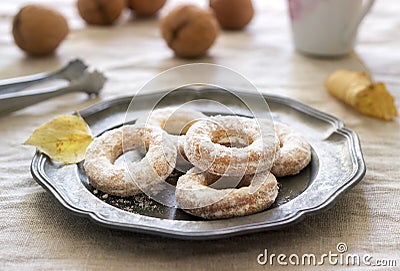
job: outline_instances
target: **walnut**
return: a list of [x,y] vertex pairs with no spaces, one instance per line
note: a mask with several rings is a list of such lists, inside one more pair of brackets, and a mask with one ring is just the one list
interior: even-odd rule
[[128,0],[128,7],[133,10],[133,11],[136,15],[140,17],[151,16],[155,15],[165,4],[167,0],[145,0],[147,1],[139,0]]
[[168,46],[174,51],[177,56],[187,58],[192,58],[199,57],[205,54],[212,45],[216,39],[219,31],[218,23],[210,10],[205,10],[192,5],[183,5],[175,8],[161,20],[160,26],[162,35]]
[[53,53],[60,44],[66,37],[69,32],[68,24],[63,15],[56,11],[47,7],[38,5],[28,5],[20,9],[20,10],[14,18],[12,31],[15,42],[19,47],[30,55],[39,56],[47,55]]
[[252,19],[254,14],[254,10],[253,5],[251,0],[210,0],[210,6],[214,11],[217,19],[222,28],[233,30],[239,30],[245,27]]
[[124,10],[126,6],[125,0],[78,0],[77,5],[80,16],[89,24],[98,25],[111,25],[117,20]]

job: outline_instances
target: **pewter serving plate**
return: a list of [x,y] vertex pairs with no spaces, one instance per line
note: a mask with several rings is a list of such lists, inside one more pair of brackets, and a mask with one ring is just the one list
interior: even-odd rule
[[[127,198],[112,197],[96,191],[90,185],[84,171],[82,164],[64,166],[53,161],[45,155],[37,152],[32,161],[31,170],[33,177],[59,201],[66,208],[76,214],[85,216],[100,224],[108,227],[184,239],[212,239],[280,228],[298,221],[306,215],[318,213],[333,205],[343,193],[360,181],[365,173],[365,167],[358,137],[353,131],[344,127],[342,121],[291,99],[266,94],[262,97],[267,101],[274,119],[288,124],[303,133],[312,146],[312,163],[298,175],[279,179],[280,189],[277,200],[269,209],[256,214],[237,218],[209,221],[190,216],[179,209],[166,207],[155,202],[143,195]],[[194,89],[186,88],[175,91],[164,97],[165,92],[134,97],[138,108],[133,108],[130,121],[134,122],[137,117],[149,111],[153,101],[161,99],[161,106],[179,105],[188,101],[204,99],[196,109],[208,114],[225,113],[213,111],[213,106],[207,106],[206,99],[220,102],[238,114],[244,115],[248,114],[235,95],[222,90],[208,88]],[[125,116],[132,97],[127,97],[100,103],[80,112],[91,128],[93,134],[96,135],[125,123]],[[237,92],[240,96],[250,100],[261,96],[245,92]]]

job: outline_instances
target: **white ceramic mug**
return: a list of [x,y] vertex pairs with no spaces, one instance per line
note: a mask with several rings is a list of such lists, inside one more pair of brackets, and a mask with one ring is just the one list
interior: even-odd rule
[[288,0],[294,43],[297,50],[304,53],[320,56],[325,56],[329,57],[346,55],[351,51],[354,45],[359,25],[372,6],[375,0]]

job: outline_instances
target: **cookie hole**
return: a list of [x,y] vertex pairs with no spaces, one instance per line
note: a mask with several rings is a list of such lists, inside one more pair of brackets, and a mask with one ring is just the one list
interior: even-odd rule
[[215,131],[211,136],[211,140],[213,143],[221,145],[230,148],[244,148],[252,144],[253,142],[252,138],[251,138],[244,134],[238,134],[237,131],[227,131],[229,132],[223,131]]
[[186,135],[186,134],[188,130],[195,122],[194,120],[183,124],[179,122],[168,119],[164,121],[161,126],[164,131],[171,135],[181,136],[182,135]]
[[116,167],[123,168],[125,167],[125,161],[136,162],[137,162],[143,159],[145,155],[140,152],[141,151],[135,150],[131,150],[127,152],[126,152],[118,157],[115,161],[114,164]]
[[207,185],[213,188],[218,190],[234,188],[239,188],[246,187],[250,185],[254,175],[246,175],[244,176],[212,176],[211,178],[207,177],[210,181]]

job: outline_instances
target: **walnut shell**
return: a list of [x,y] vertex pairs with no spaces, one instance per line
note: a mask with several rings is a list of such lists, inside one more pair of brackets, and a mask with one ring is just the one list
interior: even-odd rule
[[156,14],[165,4],[167,0],[145,0],[147,1],[139,0],[128,0],[128,7],[133,10],[136,15],[139,16],[143,17],[148,16],[152,16]]
[[254,15],[254,8],[251,0],[210,0],[210,6],[214,11],[217,19],[222,28],[233,30],[238,30],[242,29],[249,24],[252,19]]
[[52,9],[38,5],[28,5],[21,8],[13,20],[13,26],[12,31],[15,42],[19,47],[30,55],[39,56],[47,55],[53,53],[56,49],[69,33],[69,29],[67,21],[62,14]]
[[183,5],[177,7],[171,11],[162,19],[160,24],[162,37],[163,37],[169,47],[174,51],[177,56],[187,58],[192,58],[199,57],[205,54],[210,47],[212,46],[218,35],[219,30],[218,23],[210,10],[205,10],[192,5]]
[[89,24],[96,25],[111,25],[117,20],[124,10],[126,6],[125,0],[78,0],[77,5],[80,16]]

